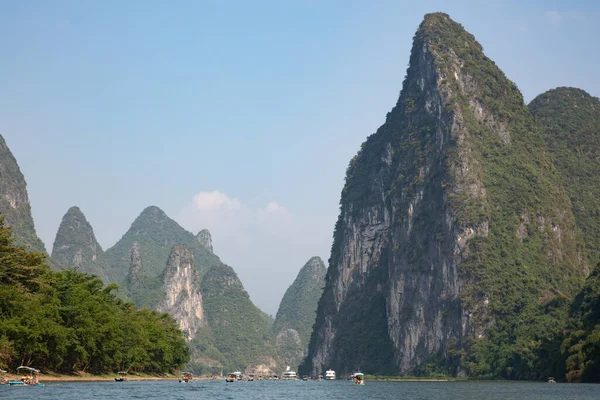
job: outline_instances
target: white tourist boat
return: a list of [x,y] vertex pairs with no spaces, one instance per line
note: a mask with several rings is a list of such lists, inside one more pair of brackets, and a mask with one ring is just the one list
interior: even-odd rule
[[290,367],[291,366],[287,366],[286,370],[282,375],[282,379],[285,380],[295,380],[297,379],[297,375],[296,372],[292,371]]
[[336,379],[336,375],[335,371],[330,369],[326,371],[325,378],[327,380],[334,380]]

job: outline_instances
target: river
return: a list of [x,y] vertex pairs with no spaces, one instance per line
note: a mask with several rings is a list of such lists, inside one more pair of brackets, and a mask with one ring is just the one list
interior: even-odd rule
[[14,400],[46,400],[123,399],[169,399],[180,400],[215,399],[248,400],[252,399],[279,400],[295,399],[304,400],[315,400],[319,399],[338,400],[368,399],[421,400],[437,399],[444,400],[480,400],[484,399],[495,400],[517,399],[537,400],[559,400],[600,399],[600,385],[588,384],[550,384],[543,382],[487,381],[429,382],[367,382],[362,386],[357,386],[348,381],[262,381],[227,383],[223,381],[201,381],[197,380],[187,384],[174,381],[131,381],[122,383],[112,382],[67,382],[47,383],[45,387],[20,387],[4,385],[0,386],[0,398]]

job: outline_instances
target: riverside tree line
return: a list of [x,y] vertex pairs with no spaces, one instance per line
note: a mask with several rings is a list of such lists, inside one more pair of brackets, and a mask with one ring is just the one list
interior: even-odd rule
[[189,351],[182,333],[173,319],[168,314],[146,309],[137,309],[133,303],[123,301],[116,296],[117,285],[112,284],[105,287],[103,281],[94,276],[71,270],[56,272],[50,270],[42,253],[30,252],[14,243],[11,228],[4,226],[4,218],[0,216],[0,368],[13,369],[20,365],[30,365],[40,369],[64,373],[81,372],[102,373],[123,370],[152,373],[169,372],[182,367],[189,361]]

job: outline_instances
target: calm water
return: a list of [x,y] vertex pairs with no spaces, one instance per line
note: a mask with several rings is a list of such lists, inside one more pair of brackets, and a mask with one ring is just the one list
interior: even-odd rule
[[557,400],[600,399],[600,385],[582,384],[556,384],[521,382],[368,382],[363,386],[357,386],[348,381],[323,382],[313,381],[266,381],[227,383],[223,381],[196,381],[186,384],[175,381],[157,381],[131,382],[121,383],[114,382],[76,383],[49,383],[44,387],[16,387],[0,386],[0,399],[21,399],[44,400],[49,399],[72,400],[95,399],[174,399],[178,400],[205,399],[230,399],[234,400],[263,399],[269,400],[300,399],[306,400],[325,399],[339,400],[392,399],[396,400],[409,399],[462,399],[469,400],[492,399],[532,399]]

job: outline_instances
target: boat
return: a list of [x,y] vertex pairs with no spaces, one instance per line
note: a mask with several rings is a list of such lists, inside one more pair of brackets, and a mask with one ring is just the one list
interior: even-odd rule
[[16,385],[37,386],[46,386],[39,382],[38,375],[40,371],[34,368],[25,366],[19,366],[17,369],[17,373],[21,375],[20,380],[16,381],[9,381],[8,384],[11,385]]
[[327,380],[334,380],[336,379],[336,375],[335,371],[330,369],[326,371],[325,378]]
[[240,371],[236,371],[236,372],[229,373],[226,378],[226,382],[234,382],[241,381],[242,379],[242,375]]
[[116,382],[123,382],[128,380],[127,377],[127,372],[125,371],[118,371],[118,375],[120,376],[114,378]]
[[0,368],[0,383],[1,385],[6,384],[8,383],[8,379],[5,376],[5,374],[8,372],[5,370],[1,370]]
[[548,383],[556,383],[556,381],[555,381],[554,377],[549,377],[548,379]]
[[178,381],[181,383],[188,383],[192,381],[193,379],[193,374],[190,372],[182,372],[182,378]]
[[255,376],[253,374],[249,374],[251,375],[248,375],[248,379],[246,380],[250,381],[254,381],[255,380]]
[[318,375],[318,380],[321,381],[323,380],[323,375]]
[[307,375],[304,375],[302,379],[304,381],[308,381],[309,379]]
[[357,373],[353,373],[350,377],[353,381],[354,384],[360,385],[364,385],[365,382],[364,378],[364,374],[360,372],[355,372]]
[[295,380],[297,379],[297,375],[296,372],[292,371],[289,365],[288,367],[287,365],[286,370],[282,375],[282,379],[285,380]]

